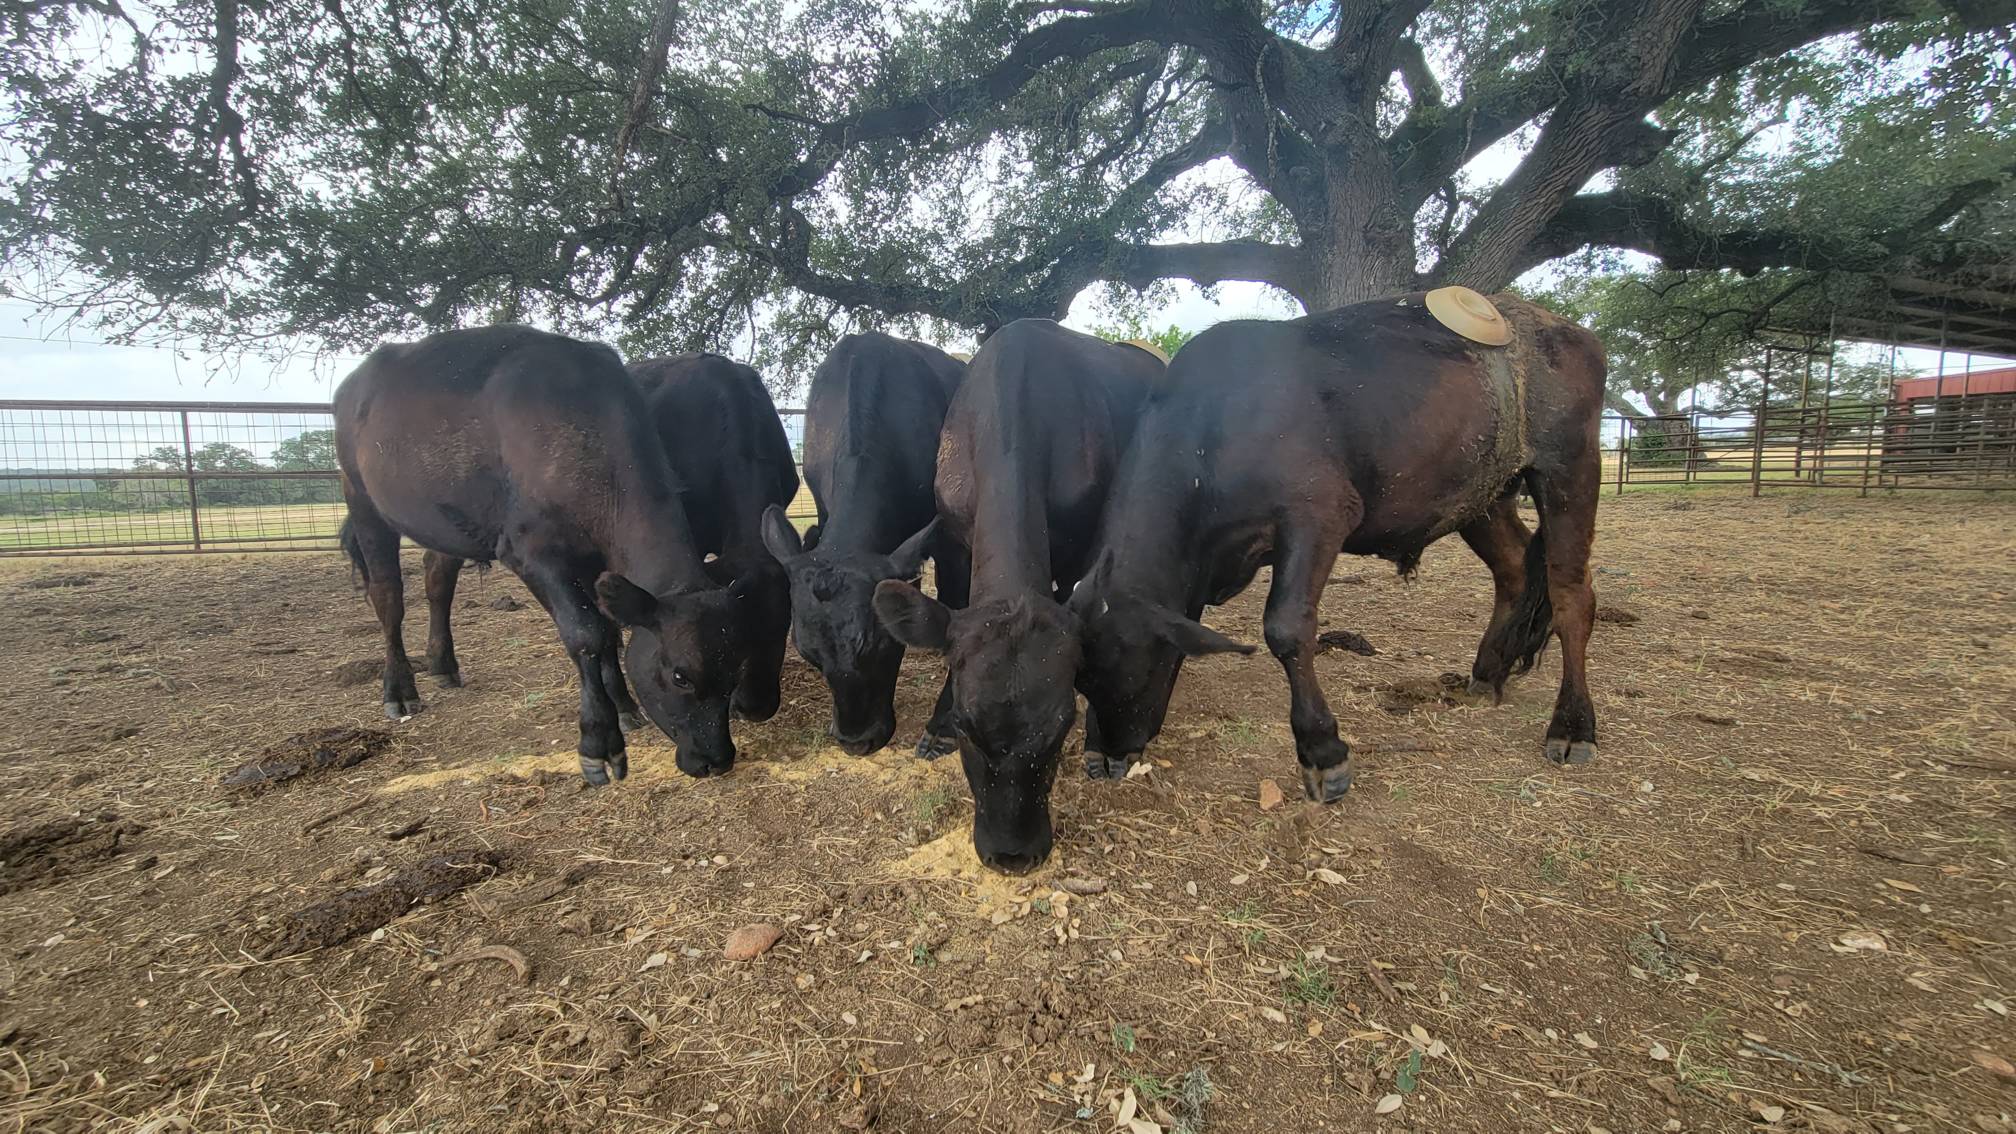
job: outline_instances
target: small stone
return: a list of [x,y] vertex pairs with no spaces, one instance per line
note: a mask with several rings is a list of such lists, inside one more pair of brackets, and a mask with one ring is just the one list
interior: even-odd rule
[[1284,802],[1284,794],[1277,781],[1271,778],[1264,778],[1260,781],[1258,796],[1260,810],[1267,811],[1278,807]]
[[752,923],[736,930],[727,937],[723,952],[724,959],[733,960],[748,960],[759,956],[773,947],[782,934],[778,927],[765,923]]
[[523,604],[511,594],[501,594],[489,603],[491,609],[501,611],[514,611],[523,609]]

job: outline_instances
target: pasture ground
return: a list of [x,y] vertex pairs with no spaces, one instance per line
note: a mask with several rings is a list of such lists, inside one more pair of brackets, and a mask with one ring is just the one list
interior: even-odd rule
[[[1603,500],[1596,556],[1599,602],[1639,620],[1599,623],[1592,653],[1603,753],[1591,767],[1558,771],[1540,758],[1557,654],[1492,707],[1448,695],[1439,674],[1465,671],[1489,607],[1487,575],[1455,539],[1434,547],[1411,583],[1374,561],[1340,560],[1324,614],[1380,651],[1326,653],[1318,667],[1362,764],[1352,795],[1329,809],[1299,803],[1283,682],[1266,656],[1213,658],[1187,671],[1151,775],[1119,784],[1085,782],[1072,747],[1056,793],[1059,854],[1029,879],[983,877],[969,851],[970,800],[955,761],[847,757],[824,745],[825,693],[794,654],[779,719],[737,728],[743,756],[732,776],[700,783],[677,775],[667,746],[635,740],[628,783],[584,791],[574,771],[574,681],[545,617],[505,572],[466,577],[457,613],[467,688],[422,687],[430,708],[396,726],[377,719],[375,623],[337,555],[1,566],[0,1117],[12,1129],[984,1131],[1112,1130],[1122,1100],[1165,1131],[2009,1131],[2016,1108],[2016,881],[2016,634],[2016,499],[1645,492]],[[408,899],[383,888],[351,910],[347,943],[284,956],[272,943],[331,923],[292,914],[447,852],[494,852],[502,871],[385,923]],[[385,733],[371,758],[257,791],[222,785],[224,773],[291,737],[340,725]],[[902,692],[903,734],[913,740],[942,671],[913,659]],[[758,920],[784,930],[755,961],[723,960],[728,933]],[[1209,620],[1257,641],[1260,587]],[[523,981],[504,961],[463,955],[484,945],[515,949],[531,966]],[[409,642],[425,636],[421,601],[410,597]],[[1263,777],[1291,796],[1263,810]]]

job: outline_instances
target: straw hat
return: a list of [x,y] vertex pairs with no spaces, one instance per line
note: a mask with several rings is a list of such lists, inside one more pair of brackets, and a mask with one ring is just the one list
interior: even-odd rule
[[1425,294],[1425,306],[1438,322],[1465,338],[1487,345],[1502,346],[1510,342],[1512,335],[1511,327],[1486,297],[1471,289],[1460,286],[1449,286],[1429,291]]
[[1159,346],[1152,342],[1141,339],[1122,340],[1120,345],[1128,345],[1147,352],[1162,362],[1166,367],[1170,362],[1170,358]]

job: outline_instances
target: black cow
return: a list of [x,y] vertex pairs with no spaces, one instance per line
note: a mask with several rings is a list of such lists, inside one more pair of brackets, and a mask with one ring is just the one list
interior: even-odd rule
[[[1159,731],[1183,657],[1240,647],[1194,622],[1206,604],[1221,604],[1248,585],[1263,562],[1274,567],[1264,620],[1265,641],[1288,675],[1293,731],[1306,794],[1333,801],[1350,787],[1350,755],[1316,681],[1313,664],[1318,604],[1338,552],[1386,557],[1411,572],[1426,545],[1454,531],[1490,566],[1497,602],[1473,666],[1473,688],[1499,692],[1509,673],[1530,667],[1554,630],[1563,642],[1563,678],[1545,749],[1555,762],[1581,763],[1595,756],[1595,720],[1587,689],[1584,657],[1594,608],[1586,571],[1600,479],[1598,434],[1605,375],[1604,351],[1591,333],[1509,295],[1494,300],[1515,334],[1508,347],[1479,346],[1433,321],[1417,292],[1284,322],[1222,322],[1191,340],[1172,363],[1166,389],[1150,404],[1108,504],[1096,563],[1069,603],[1086,627],[1080,686],[1103,734],[1087,741],[1088,772],[1119,776]],[[1530,537],[1515,509],[1520,486],[1530,488],[1542,523]]]
[[780,701],[780,669],[791,618],[788,580],[763,547],[762,518],[766,508],[788,506],[798,491],[799,481],[790,446],[774,404],[757,370],[712,353],[691,353],[633,363],[628,370],[644,392],[652,421],[670,460],[697,551],[711,557],[707,568],[717,581],[743,580],[750,590],[751,634],[743,672],[732,701],[733,712],[744,719],[762,721],[774,716]]
[[[876,612],[898,640],[946,653],[962,762],[975,798],[975,847],[984,863],[1004,871],[1026,871],[1046,858],[1053,840],[1047,800],[1059,751],[1077,715],[1073,681],[1081,658],[1079,621],[1060,603],[1088,564],[1099,514],[1143,401],[1164,375],[1160,359],[1137,347],[1104,342],[1044,320],[1021,320],[1003,327],[984,343],[950,408],[941,441],[934,483],[942,526],[973,554],[970,604],[955,612],[899,579],[877,584]],[[1100,723],[1088,714],[1087,743],[1093,745]]]
[[676,481],[639,390],[612,349],[518,326],[499,326],[441,333],[414,343],[381,345],[338,387],[334,401],[337,455],[348,512],[340,541],[362,575],[385,634],[383,699],[388,717],[404,716],[421,705],[402,637],[404,602],[398,547],[402,535],[429,550],[430,669],[451,681],[459,676],[446,621],[460,559],[501,560],[521,578],[553,618],[581,680],[579,757],[583,776],[594,785],[628,774],[618,711],[634,713],[618,664],[619,622],[634,628],[626,658],[648,714],[678,744],[677,765],[692,776],[726,771],[736,754],[728,728],[729,700],[749,649],[754,586],[741,579],[724,588],[710,577],[678,502]]
[[[945,413],[966,371],[965,364],[932,347],[878,333],[863,333],[841,338],[815,373],[808,396],[804,439],[805,475],[817,508],[817,521],[802,542],[780,508],[772,508],[765,519],[764,542],[790,576],[793,635],[799,653],[822,674],[832,696],[831,737],[848,753],[865,756],[888,744],[896,729],[894,697],[905,646],[882,627],[872,609],[875,586],[886,579],[915,580],[927,555],[935,560],[938,598],[952,607],[965,606],[968,564],[966,548],[937,534],[933,477]],[[928,759],[953,750],[949,679],[916,750]]]

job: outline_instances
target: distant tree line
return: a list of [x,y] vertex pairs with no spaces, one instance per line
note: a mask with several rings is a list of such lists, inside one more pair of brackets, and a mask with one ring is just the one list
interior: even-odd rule
[[[342,496],[334,478],[203,477],[212,473],[235,473],[330,471],[336,468],[333,430],[314,430],[298,434],[275,445],[270,461],[262,462],[246,449],[223,442],[206,443],[191,454],[199,478],[196,483],[197,503],[203,506],[279,505],[337,503]],[[189,486],[186,480],[122,475],[127,470],[105,469],[71,470],[21,470],[38,473],[36,479],[0,481],[0,515],[31,515],[84,512],[139,512],[189,508]],[[166,444],[152,449],[133,460],[133,470],[154,473],[183,473],[186,467],[182,448]]]

